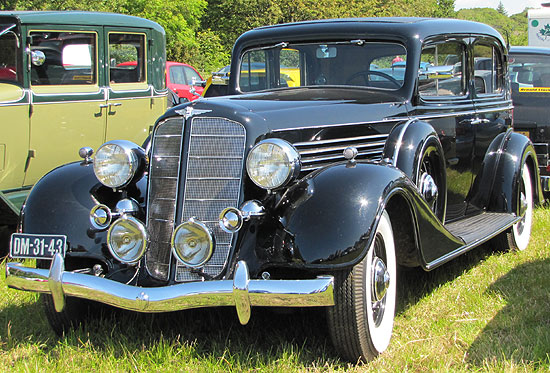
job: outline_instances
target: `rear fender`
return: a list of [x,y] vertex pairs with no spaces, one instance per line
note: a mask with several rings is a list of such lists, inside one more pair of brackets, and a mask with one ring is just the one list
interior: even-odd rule
[[518,204],[516,190],[521,177],[521,167],[525,163],[529,168],[534,188],[534,197],[537,204],[543,203],[543,193],[541,188],[539,172],[536,153],[532,144],[528,138],[523,135],[514,132],[510,130],[507,133],[501,149],[496,168],[495,181],[489,198],[488,207],[489,211],[516,213],[516,207]]

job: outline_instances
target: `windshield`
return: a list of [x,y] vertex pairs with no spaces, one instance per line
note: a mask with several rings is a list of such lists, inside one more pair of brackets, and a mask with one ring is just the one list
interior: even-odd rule
[[18,40],[17,36],[13,31],[15,25],[5,24],[0,24],[0,82],[17,82],[17,60]]
[[241,59],[239,79],[239,89],[244,92],[258,91],[267,89],[312,86],[343,86],[366,87],[389,90],[396,90],[402,87],[406,69],[406,50],[401,44],[386,42],[366,42],[361,39],[344,42],[296,44],[282,43],[271,48],[253,49],[244,53]]
[[509,69],[510,71],[510,77],[512,84],[512,88],[517,88],[518,91],[526,92],[530,91],[535,92],[538,91],[533,89],[530,90],[525,88],[550,88],[550,56],[526,55],[512,55],[510,59]]

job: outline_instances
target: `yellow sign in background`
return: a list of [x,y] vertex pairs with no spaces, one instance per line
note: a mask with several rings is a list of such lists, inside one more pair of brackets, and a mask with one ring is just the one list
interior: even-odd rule
[[550,92],[550,87],[520,87],[519,90],[519,92]]

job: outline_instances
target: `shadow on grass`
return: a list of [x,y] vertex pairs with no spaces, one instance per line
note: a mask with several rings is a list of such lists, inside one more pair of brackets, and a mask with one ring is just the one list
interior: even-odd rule
[[429,294],[439,287],[454,280],[461,275],[477,265],[488,257],[497,253],[489,243],[476,248],[429,272],[424,271],[420,268],[400,268],[398,274],[398,296],[397,313],[401,313],[418,302],[422,298]]
[[[196,360],[218,361],[228,359],[241,369],[252,369],[258,366],[277,366],[279,361],[290,358],[300,367],[330,366],[334,369],[344,369],[349,366],[347,362],[339,360],[333,349],[326,325],[325,310],[313,308],[276,310],[268,308],[253,308],[250,322],[244,326],[240,325],[234,308],[228,307],[192,310],[161,314],[142,314],[113,309],[109,307],[100,307],[101,316],[94,318],[79,328],[70,332],[58,340],[49,328],[41,303],[39,301],[19,307],[10,306],[0,311],[0,320],[9,320],[11,330],[9,346],[30,342],[40,344],[43,353],[48,353],[60,343],[81,348],[83,344],[116,356],[138,354],[144,351],[157,349],[160,344],[166,344],[175,356],[184,351],[183,355]],[[494,252],[484,246],[468,253],[441,267],[430,272],[425,272],[420,269],[408,269],[400,272],[399,303],[397,313],[401,312],[441,285],[454,279]]]
[[519,365],[529,363],[536,368],[548,367],[550,360],[550,259],[545,259],[524,264],[517,267],[507,273],[490,286],[486,291],[504,299],[507,305],[490,321],[468,350],[468,361],[478,366],[503,362]]

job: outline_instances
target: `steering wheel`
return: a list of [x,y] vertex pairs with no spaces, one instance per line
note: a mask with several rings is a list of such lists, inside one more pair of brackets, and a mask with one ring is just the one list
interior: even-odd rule
[[363,77],[365,85],[366,86],[370,86],[368,78],[369,75],[374,75],[379,76],[386,79],[392,83],[397,87],[395,88],[399,88],[401,87],[401,83],[396,80],[395,78],[388,74],[379,71],[371,70],[367,70],[363,71],[360,71],[352,75],[346,80],[346,84],[350,84],[353,80],[359,77]]

